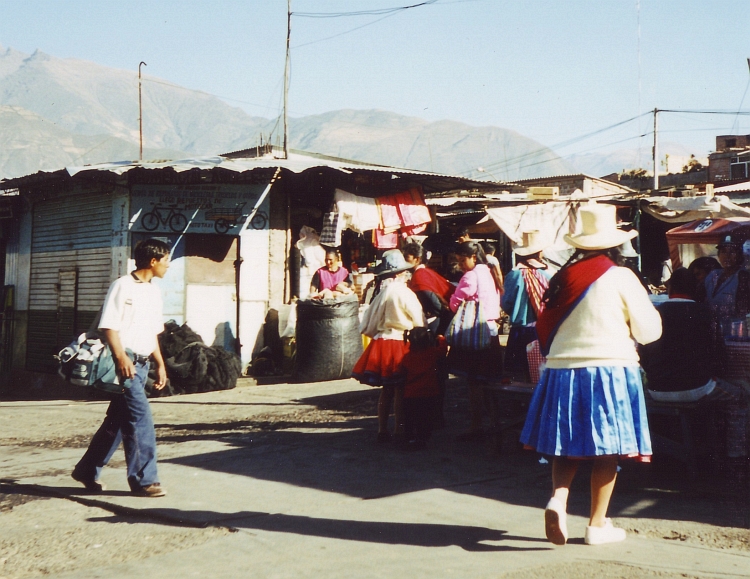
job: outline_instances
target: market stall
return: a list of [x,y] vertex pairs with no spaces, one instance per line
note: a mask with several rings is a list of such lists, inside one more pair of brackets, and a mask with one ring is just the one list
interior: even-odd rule
[[705,256],[717,256],[716,246],[720,239],[729,234],[745,242],[750,239],[750,217],[730,217],[728,218],[709,218],[696,220],[669,230],[666,234],[670,257],[674,268],[688,265],[697,258]]

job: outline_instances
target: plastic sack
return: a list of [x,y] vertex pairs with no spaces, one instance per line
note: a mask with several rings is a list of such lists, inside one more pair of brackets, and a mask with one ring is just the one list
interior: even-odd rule
[[308,226],[303,226],[300,231],[300,239],[297,241],[296,246],[304,260],[304,266],[313,271],[317,270],[325,264],[325,250],[320,243],[320,236],[316,233],[314,229]]
[[352,299],[338,300],[301,300],[297,302],[296,345],[296,354],[292,378],[293,382],[314,382],[350,378],[352,370],[363,351],[358,318],[359,303],[353,295]]

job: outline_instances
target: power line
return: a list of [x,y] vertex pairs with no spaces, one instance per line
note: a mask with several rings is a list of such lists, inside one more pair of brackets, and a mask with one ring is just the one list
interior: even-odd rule
[[354,16],[375,15],[390,14],[435,3],[438,0],[427,0],[417,4],[405,6],[368,10],[344,12],[293,12],[292,16],[311,18],[334,18]]
[[[675,113],[698,114],[727,115],[739,115],[748,116],[750,115],[750,111],[712,110],[686,109],[656,109],[658,113]],[[650,114],[654,111],[650,111],[645,114]]]
[[367,23],[333,35],[293,46],[292,48],[296,49],[339,37],[372,25],[406,10],[436,3],[439,0],[427,0],[427,1],[412,5],[398,7],[368,10],[332,13],[292,12],[292,16],[312,18],[335,18],[353,16],[364,16],[383,15],[383,17]]
[[626,124],[631,122],[645,115],[651,114],[650,111],[628,119],[580,136],[549,146],[545,146],[540,148],[507,160],[486,164],[485,167],[491,170],[506,170],[510,165],[540,154],[545,153],[551,149],[566,147],[596,135]]
[[372,25],[377,23],[387,18],[390,18],[398,13],[394,12],[368,23],[362,25],[337,34],[327,37],[293,46],[292,49],[296,49],[339,37]]

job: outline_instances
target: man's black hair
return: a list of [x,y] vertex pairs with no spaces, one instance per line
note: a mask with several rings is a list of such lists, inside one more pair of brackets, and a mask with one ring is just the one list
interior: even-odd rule
[[136,269],[146,269],[150,267],[152,259],[160,260],[166,255],[170,254],[170,249],[169,245],[157,239],[149,238],[138,243],[134,251]]
[[693,299],[697,286],[697,282],[692,272],[682,266],[680,268],[675,269],[667,283],[669,291],[669,295],[676,294],[686,295]]
[[410,255],[416,258],[422,259],[424,254],[423,247],[419,243],[414,242],[406,244],[402,249],[403,256]]
[[410,344],[411,350],[416,351],[421,351],[433,346],[435,342],[435,338],[431,331],[426,327],[416,327],[411,330],[404,332],[404,341],[408,341]]

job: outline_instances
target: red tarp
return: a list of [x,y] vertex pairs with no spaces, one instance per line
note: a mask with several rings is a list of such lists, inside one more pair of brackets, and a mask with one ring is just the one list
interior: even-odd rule
[[666,236],[669,248],[670,257],[674,268],[690,265],[681,263],[678,245],[685,244],[695,244],[714,245],[718,243],[722,237],[730,233],[742,242],[750,239],[750,218],[734,217],[725,219],[704,219],[693,221],[667,231]]

